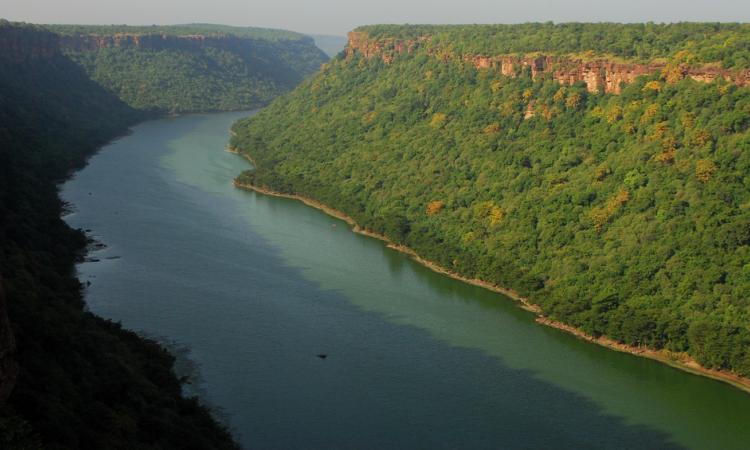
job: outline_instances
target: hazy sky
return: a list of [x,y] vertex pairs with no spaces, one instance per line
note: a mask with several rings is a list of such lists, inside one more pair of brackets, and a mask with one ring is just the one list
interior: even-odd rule
[[40,23],[127,24],[167,24],[202,22],[281,28],[311,33],[342,35],[359,25],[378,23],[513,23],[531,21],[615,21],[622,22],[645,21],[663,22],[686,21],[750,21],[750,0],[450,0],[189,0],[0,0],[0,17],[10,20]]

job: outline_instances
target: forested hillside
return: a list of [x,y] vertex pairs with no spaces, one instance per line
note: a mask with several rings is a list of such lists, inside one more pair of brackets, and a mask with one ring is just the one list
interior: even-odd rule
[[544,315],[579,328],[592,336],[605,336],[626,344],[690,355],[705,366],[750,376],[750,91],[745,76],[750,65],[750,28],[745,24],[620,25],[616,24],[530,24],[513,26],[422,27],[368,26],[353,32],[347,54],[332,61],[319,73],[254,117],[235,124],[233,145],[256,161],[258,169],[241,174],[239,181],[286,193],[304,194],[345,212],[367,229],[380,233],[455,272],[515,289],[542,308]]
[[84,250],[86,239],[81,231],[69,229],[60,217],[62,206],[55,186],[100,145],[126,131],[128,126],[146,117],[89,79],[82,69],[59,51],[58,36],[39,27],[0,22],[0,155],[0,316],[0,342],[0,448],[94,449],[172,448],[177,449],[235,448],[230,435],[194,398],[183,398],[180,382],[172,370],[174,358],[157,344],[83,310],[82,288],[74,274],[74,261]]
[[50,25],[46,27],[61,35],[61,44],[66,54],[85,69],[92,79],[136,109],[175,113],[203,111],[248,109],[263,106],[275,97],[292,89],[306,76],[316,71],[328,58],[314,43],[312,38],[288,31],[201,24],[143,27],[113,26]]
[[603,56],[631,62],[652,62],[656,60],[675,60],[692,65],[707,63],[719,63],[725,68],[750,68],[750,49],[747,44],[750,37],[750,23],[683,23],[667,24],[571,23],[563,24],[543,23],[528,23],[516,25],[437,26],[425,25],[404,26],[386,25],[361,26],[358,30],[376,41],[414,40],[429,37],[428,48],[450,52],[478,54],[577,54],[592,58]]

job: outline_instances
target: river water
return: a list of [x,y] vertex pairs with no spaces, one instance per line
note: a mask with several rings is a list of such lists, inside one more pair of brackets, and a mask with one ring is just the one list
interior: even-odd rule
[[134,127],[132,134],[110,143],[62,188],[62,197],[76,207],[66,219],[71,226],[85,229],[108,246],[77,267],[82,281],[91,281],[86,301],[93,312],[168,343],[182,355],[180,367],[192,366],[194,391],[226,422],[243,446],[262,449],[497,448],[549,449],[657,448],[750,449],[750,395],[719,382],[688,374],[649,360],[607,350],[535,323],[534,317],[503,296],[441,276],[384,247],[382,242],[352,233],[344,223],[293,200],[274,198],[235,189],[230,180],[249,165],[243,158],[224,151],[232,122],[250,113],[223,113],[156,120]]

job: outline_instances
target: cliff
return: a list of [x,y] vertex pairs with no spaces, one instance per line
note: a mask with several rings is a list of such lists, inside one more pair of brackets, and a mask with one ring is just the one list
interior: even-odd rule
[[161,113],[179,113],[252,109],[260,107],[296,86],[303,78],[317,70],[328,58],[314,43],[310,37],[274,30],[203,25],[143,27],[109,26],[72,26],[50,25],[48,29],[56,34],[58,50],[80,65],[92,79],[134,108]]
[[210,36],[198,34],[190,35],[172,35],[164,33],[142,34],[116,33],[109,35],[83,34],[72,35],[60,34],[60,46],[63,51],[74,52],[95,51],[108,48],[127,48],[161,50],[195,50],[204,47],[213,47],[234,50],[242,49],[248,46],[259,46],[263,40],[229,35],[223,36]]
[[0,20],[0,58],[12,65],[40,60],[64,57],[71,59],[85,70],[90,78],[134,108],[159,113],[179,113],[252,109],[263,106],[294,87],[328,60],[327,55],[317,48],[311,37],[280,30],[200,24],[156,27],[36,25],[12,23]]
[[359,54],[368,59],[375,57],[381,58],[386,64],[390,64],[397,55],[413,53],[416,49],[424,47],[430,55],[444,61],[461,61],[472,64],[476,68],[482,70],[496,70],[509,77],[514,77],[527,73],[534,79],[541,77],[549,77],[563,84],[585,83],[588,91],[618,94],[622,91],[623,84],[630,84],[639,76],[661,73],[671,81],[675,81],[688,77],[700,82],[712,82],[720,79],[742,86],[750,85],[750,69],[731,70],[723,69],[715,64],[696,67],[680,64],[669,64],[663,61],[656,61],[645,64],[616,61],[601,57],[593,56],[585,58],[566,55],[486,55],[459,53],[430,44],[430,36],[422,36],[412,39],[383,38],[371,39],[366,32],[354,31],[349,33],[349,40],[345,51],[348,57]]
[[179,48],[195,48],[205,43],[209,42],[213,44],[238,41],[240,38],[222,38],[199,35],[171,36],[163,33],[155,34],[136,34],[119,33],[111,35],[97,35],[91,34],[61,35],[61,46],[64,50],[77,52],[98,50],[106,48],[125,48],[130,47],[142,49],[146,48],[157,50]]
[[29,25],[19,26],[10,26],[6,25],[7,22],[0,21],[0,58],[5,59],[10,63],[38,59],[50,58],[60,54],[60,48],[59,37],[54,33],[42,30],[38,27]]
[[[15,61],[52,57],[64,52],[74,52],[96,51],[108,48],[125,48],[163,50],[177,49],[182,50],[194,50],[209,46],[233,50],[262,45],[265,40],[229,35],[175,35],[164,33],[117,33],[105,35],[95,34],[61,34],[32,25],[15,25],[0,27],[0,56]],[[309,41],[303,38],[298,41]]]

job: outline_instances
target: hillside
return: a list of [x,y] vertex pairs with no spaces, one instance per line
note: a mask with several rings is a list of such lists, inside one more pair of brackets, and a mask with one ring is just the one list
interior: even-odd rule
[[529,24],[489,26],[371,26],[351,32],[347,51],[290,94],[277,100],[261,113],[234,126],[233,146],[256,162],[256,170],[242,174],[237,182],[310,197],[344,212],[368,230],[379,233],[458,274],[513,289],[539,307],[547,319],[573,326],[594,337],[606,337],[629,346],[661,350],[664,356],[681,360],[695,359],[705,367],[750,376],[750,139],[750,27],[745,24]]
[[99,146],[126,131],[129,126],[145,117],[90,80],[82,69],[59,51],[59,36],[35,26],[0,22],[0,151],[0,336],[0,449],[145,448],[236,448],[229,433],[193,398],[182,397],[181,384],[173,372],[174,357],[157,344],[85,311],[81,286],[74,274],[74,264],[88,242],[80,230],[72,230],[59,218],[63,210],[55,185],[62,180]]
[[670,60],[675,60],[692,66],[704,63],[718,63],[725,68],[747,68],[750,64],[750,50],[747,46],[747,40],[750,35],[750,23],[677,23],[673,24],[565,23],[561,24],[545,23],[528,23],[516,25],[439,26],[421,25],[405,26],[383,25],[366,26],[355,30],[373,41],[383,43],[424,41],[427,48],[451,54],[491,55],[495,54],[538,55],[543,54],[560,55],[578,55],[587,58],[603,56],[610,60],[643,63]]
[[306,76],[316,71],[328,58],[309,37],[288,31],[201,24],[144,27],[117,26],[47,25],[48,29],[60,35],[60,42],[65,54],[82,66],[92,79],[136,109],[175,113],[207,111],[251,109],[265,105],[273,98],[292,89]]
[[140,36],[157,34],[161,35],[182,36],[191,36],[200,35],[211,37],[235,36],[270,41],[284,41],[305,40],[305,35],[291,31],[276,29],[253,27],[241,27],[216,24],[192,23],[191,24],[138,26],[130,25],[47,25],[46,27],[59,34],[72,36],[81,35],[95,35],[104,36],[117,34],[134,35]]

